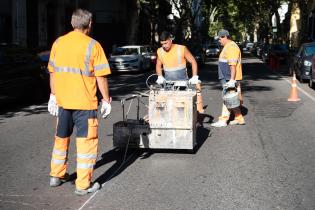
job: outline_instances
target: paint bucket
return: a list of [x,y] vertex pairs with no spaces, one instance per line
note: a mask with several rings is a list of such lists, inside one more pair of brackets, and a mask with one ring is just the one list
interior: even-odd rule
[[231,109],[236,108],[240,106],[240,102],[239,95],[236,89],[237,88],[232,88],[234,89],[228,89],[224,95],[223,96],[223,101],[225,105],[228,109]]

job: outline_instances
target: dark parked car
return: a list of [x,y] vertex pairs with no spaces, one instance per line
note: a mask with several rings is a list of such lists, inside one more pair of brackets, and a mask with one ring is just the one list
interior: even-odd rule
[[260,56],[263,62],[267,62],[265,63],[269,62],[270,50],[270,45],[268,44],[264,44],[266,45],[263,45],[260,52]]
[[289,57],[289,50],[288,45],[284,44],[274,44],[268,45],[268,44],[263,46],[261,53],[262,60],[265,62],[269,62],[270,58],[273,57],[277,59],[280,63],[286,63]]
[[50,96],[46,94],[45,83],[42,77],[42,72],[40,68],[41,62],[38,57],[35,51],[30,49],[25,48],[15,45],[0,45],[0,50],[0,108],[4,107],[8,104],[14,101],[19,101],[16,105],[40,100],[44,97]]
[[284,44],[272,44],[270,50],[270,56],[275,56],[278,60],[279,61],[283,63],[287,62],[289,55],[289,49],[288,45]]
[[220,48],[219,44],[210,44],[206,50],[206,56],[209,57],[218,57],[220,52]]
[[205,51],[202,46],[201,44],[191,44],[193,45],[189,45],[188,48],[194,57],[198,64],[198,65],[202,66],[201,65],[205,64],[206,55]]
[[312,58],[312,65],[310,73],[309,86],[310,87],[313,89],[315,88],[315,54]]
[[300,80],[302,82],[305,80],[309,80],[312,68],[311,69],[312,63],[312,58],[315,53],[315,42],[309,42],[311,43],[306,43],[302,44],[297,53],[294,57],[291,66],[291,70],[295,72],[297,76]]

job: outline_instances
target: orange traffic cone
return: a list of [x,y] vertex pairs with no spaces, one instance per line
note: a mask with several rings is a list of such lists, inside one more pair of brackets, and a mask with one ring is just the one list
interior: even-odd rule
[[199,82],[197,85],[196,83],[197,97],[197,103],[196,101],[197,105],[197,111],[200,113],[204,113],[203,104],[203,102],[201,92],[201,85]]
[[293,77],[291,85],[291,90],[290,95],[288,99],[288,101],[297,102],[295,101],[300,101],[300,98],[298,96],[297,85],[295,73],[293,73]]

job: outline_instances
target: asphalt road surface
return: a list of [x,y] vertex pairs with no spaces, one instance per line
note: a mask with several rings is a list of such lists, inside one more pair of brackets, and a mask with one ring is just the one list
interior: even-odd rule
[[[1,111],[0,120],[0,160],[0,209],[144,209],[257,209],[315,209],[315,109],[315,91],[308,88],[306,84],[298,84],[300,102],[286,102],[290,92],[290,77],[286,76],[286,68],[276,72],[272,71],[258,59],[249,57],[243,59],[244,77],[243,85],[244,97],[244,105],[242,109],[246,122],[245,126],[230,126],[223,128],[211,128],[209,124],[219,116],[221,108],[221,89],[218,81],[215,60],[209,60],[200,70],[200,78],[203,83],[203,100],[206,110],[203,120],[203,127],[198,128],[198,143],[195,153],[180,151],[129,150],[124,158],[125,151],[112,147],[112,124],[123,119],[119,100],[134,93],[148,90],[144,81],[151,72],[143,74],[117,74],[110,77],[111,96],[113,96],[112,113],[108,119],[100,120],[99,155],[94,174],[94,179],[102,184],[102,189],[95,193],[80,197],[74,194],[75,164],[75,141],[73,137],[70,146],[69,172],[71,180],[56,188],[49,188],[49,174],[55,124],[56,119],[47,113],[47,101],[29,106],[13,106]],[[134,119],[136,110],[134,105],[130,108],[129,117]],[[146,115],[146,107],[141,103],[140,116]],[[148,102],[143,98],[143,104]]]

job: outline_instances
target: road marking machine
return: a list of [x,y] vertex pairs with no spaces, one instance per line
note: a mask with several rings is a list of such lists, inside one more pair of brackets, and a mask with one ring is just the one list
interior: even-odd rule
[[[197,110],[196,99],[197,101],[197,93],[194,85],[189,85],[187,81],[168,81],[163,85],[148,85],[149,89],[148,93],[139,93],[123,99],[121,101],[123,117],[123,120],[118,122],[113,125],[113,144],[115,147],[122,148],[126,147],[135,148],[164,149],[178,149],[193,150],[196,143],[196,132]],[[128,119],[125,113],[125,106],[126,102],[137,98],[137,119]],[[139,117],[140,102],[144,104],[142,101],[144,97],[148,97],[148,115],[142,118]]]

